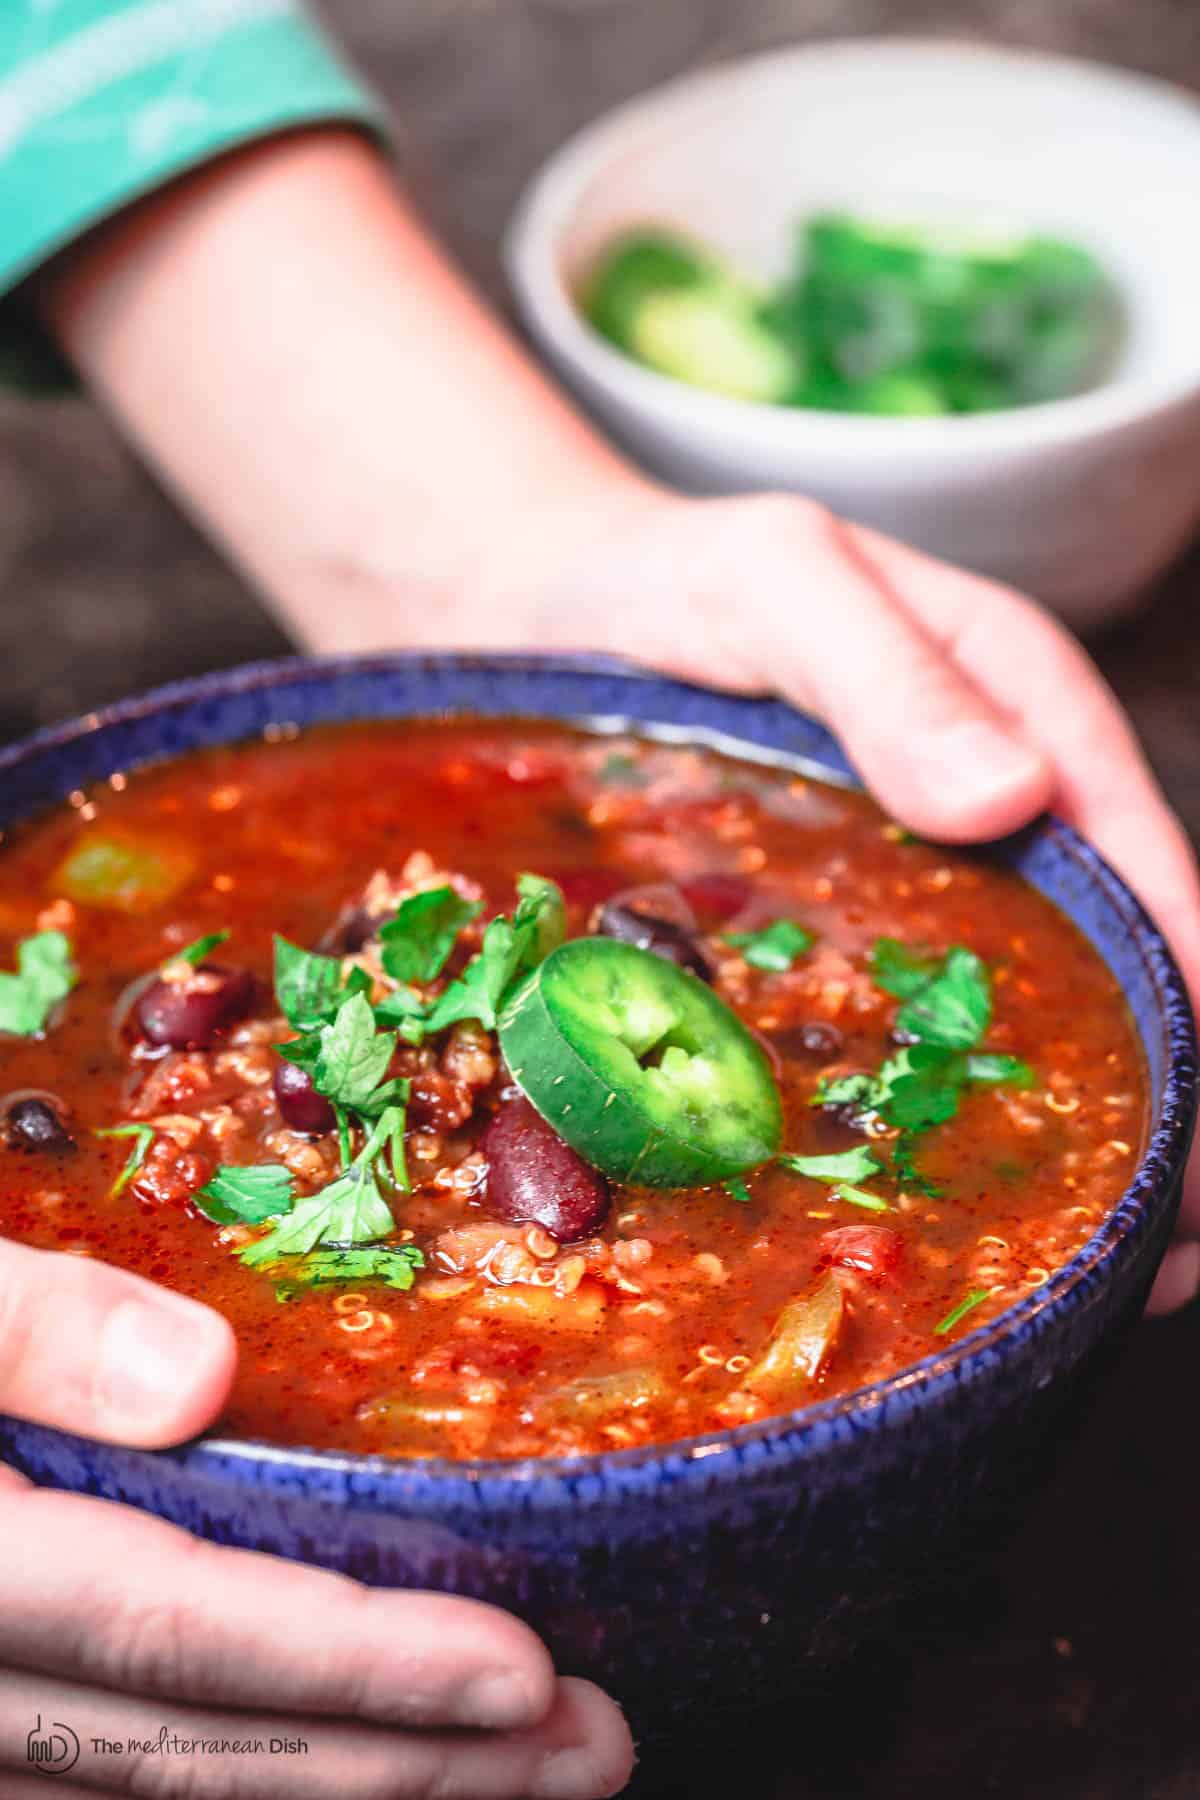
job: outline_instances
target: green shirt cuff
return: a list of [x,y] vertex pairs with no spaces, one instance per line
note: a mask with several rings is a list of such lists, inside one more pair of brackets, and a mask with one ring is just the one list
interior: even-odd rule
[[[0,26],[0,295],[8,293],[47,260],[88,230],[178,176],[237,146],[294,128],[325,122],[355,123],[382,133],[383,109],[344,64],[296,0],[141,0],[114,6],[110,0],[68,0],[54,17],[63,20],[42,49],[22,55],[17,25]],[[68,368],[11,299],[0,307],[0,379],[33,388],[60,384]],[[20,13],[40,10],[7,0]]]

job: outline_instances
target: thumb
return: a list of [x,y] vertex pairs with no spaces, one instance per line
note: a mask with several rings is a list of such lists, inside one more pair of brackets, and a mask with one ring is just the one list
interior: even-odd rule
[[237,1346],[227,1321],[196,1302],[91,1258],[51,1253],[0,1241],[0,1411],[80,1434],[145,1447],[170,1445],[196,1434],[220,1409],[232,1378]]

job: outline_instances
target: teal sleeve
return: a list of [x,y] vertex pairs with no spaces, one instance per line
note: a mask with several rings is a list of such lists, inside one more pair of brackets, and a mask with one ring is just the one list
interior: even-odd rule
[[[42,263],[90,228],[178,175],[238,145],[291,128],[322,122],[351,122],[382,131],[382,108],[341,60],[300,0],[0,0],[0,295],[7,295]],[[37,380],[53,372],[52,359],[20,307],[10,299],[0,305],[0,378]]]

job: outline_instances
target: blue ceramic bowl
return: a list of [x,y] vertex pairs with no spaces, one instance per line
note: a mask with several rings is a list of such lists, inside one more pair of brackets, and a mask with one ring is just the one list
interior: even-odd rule
[[[991,1323],[890,1380],[792,1415],[661,1448],[529,1463],[410,1463],[208,1439],[162,1454],[117,1448],[0,1418],[0,1454],[39,1482],[130,1502],[210,1538],[344,1571],[372,1584],[444,1589],[492,1600],[524,1616],[549,1641],[561,1669],[597,1677],[644,1719],[768,1696],[841,1655],[962,1546],[1019,1510],[1125,1326],[1138,1315],[1171,1231],[1194,1116],[1197,1043],[1182,980],[1156,928],[1102,859],[1064,825],[1050,820],[991,851],[1058,904],[1085,932],[1117,975],[1140,1029],[1153,1096],[1153,1134],[1130,1188],[1101,1229],[1044,1287]],[[0,755],[0,827],[115,772],[193,748],[255,737],[272,725],[453,712],[630,722],[851,778],[845,757],[821,727],[778,702],[719,695],[607,661],[516,656],[399,655],[361,660],[256,666],[175,686],[37,737]]]

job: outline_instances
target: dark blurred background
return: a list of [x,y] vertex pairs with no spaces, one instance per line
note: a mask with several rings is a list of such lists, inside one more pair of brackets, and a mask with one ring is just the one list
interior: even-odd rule
[[[757,1799],[958,1800],[975,1793],[1013,1800],[1186,1800],[1200,1796],[1200,1553],[1194,1389],[1200,1376],[1200,1310],[1178,1320],[1142,1329],[1117,1380],[1012,1552],[937,1609],[909,1621],[908,1636],[837,1679],[817,1702],[728,1727],[701,1753],[654,1760],[639,1781],[640,1794],[714,1800],[738,1788]],[[501,306],[497,239],[518,191],[535,166],[568,132],[618,100],[689,67],[800,38],[884,31],[967,35],[1103,58],[1200,88],[1200,0],[632,0],[327,0],[321,10],[393,107],[407,176],[434,222]],[[175,511],[84,397],[36,401],[0,395],[0,739],[156,682],[289,648],[266,613]],[[1162,584],[1145,611],[1092,647],[1134,715],[1174,802],[1200,835],[1200,555],[1193,553]]]

